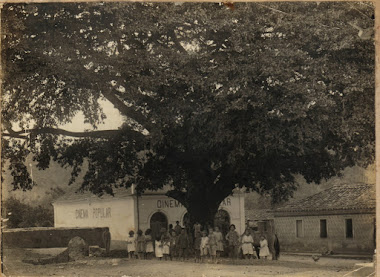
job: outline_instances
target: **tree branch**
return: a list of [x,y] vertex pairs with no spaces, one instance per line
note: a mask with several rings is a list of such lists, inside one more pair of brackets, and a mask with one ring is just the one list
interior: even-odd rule
[[150,132],[151,127],[151,123],[149,123],[146,117],[145,117],[139,112],[135,110],[131,107],[126,106],[123,102],[123,101],[118,98],[115,93],[111,92],[102,92],[103,96],[114,105],[115,108],[122,114],[134,120],[140,124],[146,129]]
[[8,133],[3,133],[2,136],[9,137],[27,139],[29,135],[48,134],[61,135],[75,137],[103,138],[108,138],[114,136],[123,132],[127,132],[133,137],[140,138],[144,135],[134,130],[104,130],[94,131],[76,132],[64,130],[64,129],[48,127],[42,128],[30,129],[19,131],[8,130]]
[[169,31],[169,33],[172,38],[173,41],[175,45],[176,45],[180,52],[188,54],[187,53],[187,52],[184,48],[180,43],[173,29]]

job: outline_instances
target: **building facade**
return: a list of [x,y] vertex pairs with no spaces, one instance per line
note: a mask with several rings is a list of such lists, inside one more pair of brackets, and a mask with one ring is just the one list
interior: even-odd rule
[[[165,196],[165,190],[144,193],[142,196],[137,196],[134,192],[133,188],[129,189],[121,188],[114,190],[114,196],[106,195],[99,197],[87,192],[83,193],[70,192],[65,195],[53,203],[54,209],[54,227],[109,227],[111,235],[111,249],[120,248],[125,247],[125,241],[128,236],[129,231],[133,230],[135,233],[140,229],[144,231],[149,228],[152,229],[153,233],[158,233],[161,227],[168,228],[169,223],[175,225],[178,220],[183,227],[187,219],[187,212],[184,206],[176,200]],[[244,194],[237,189],[233,194],[225,199],[220,205],[218,213],[216,217],[222,225],[222,229],[228,228],[229,224],[235,224],[237,229],[240,234],[244,231],[245,225],[244,202]]]
[[336,185],[326,190],[296,202],[288,204],[275,210],[274,213],[274,220],[275,230],[280,240],[283,251],[306,252],[317,252],[322,253],[331,251],[334,253],[361,253],[372,254],[375,247],[375,207],[376,203],[375,192],[375,186],[366,184],[349,184],[345,185]]

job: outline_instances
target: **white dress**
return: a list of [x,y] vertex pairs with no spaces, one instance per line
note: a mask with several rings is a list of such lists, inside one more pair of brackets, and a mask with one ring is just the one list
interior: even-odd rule
[[128,252],[135,252],[136,248],[135,239],[134,237],[128,237],[126,241],[127,241],[127,248]]
[[156,239],[155,244],[155,256],[158,258],[162,258],[163,256],[163,251],[161,241],[157,241]]
[[259,253],[260,257],[265,257],[270,255],[269,249],[268,247],[268,243],[266,239],[262,240],[260,240],[260,251]]
[[242,238],[242,251],[244,255],[251,254],[249,255],[253,255],[253,246],[252,248],[253,243],[253,239],[251,235],[243,235]]
[[150,235],[146,235],[145,237],[146,241],[146,253],[153,253],[154,251],[152,237]]
[[217,240],[217,251],[222,251],[224,250],[223,243],[223,236],[221,232],[214,232],[215,236]]
[[162,248],[163,254],[169,255],[170,253],[170,241],[165,241],[164,243],[163,241],[163,246]]
[[206,236],[207,237],[202,237],[201,240],[200,248],[201,252],[201,256],[207,256],[208,254],[208,250],[209,244],[208,246],[209,240],[210,239]]

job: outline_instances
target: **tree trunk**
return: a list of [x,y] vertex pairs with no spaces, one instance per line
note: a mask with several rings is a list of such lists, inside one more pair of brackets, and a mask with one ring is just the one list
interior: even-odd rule
[[215,216],[219,208],[220,203],[223,201],[226,196],[223,194],[211,194],[206,191],[194,193],[188,192],[168,191],[167,195],[177,200],[186,207],[188,213],[189,219],[189,229],[192,230],[195,223],[198,223],[202,225],[202,230],[207,229],[214,226],[214,222]]
[[185,226],[187,230],[192,237],[194,236],[194,224],[197,223],[201,224],[201,230],[206,230],[207,232],[209,227],[214,227],[214,222],[216,214],[222,201],[229,195],[230,195],[234,187],[235,186],[218,186],[216,185],[212,186],[205,184],[201,187],[198,183],[198,186],[194,186],[186,192],[173,189],[175,190],[168,191],[166,195],[173,198],[177,200],[187,209],[189,222],[188,221],[188,226]]
[[214,225],[214,219],[219,207],[220,203],[219,201],[203,200],[196,200],[189,203],[187,209],[189,216],[191,226],[192,226],[196,223],[198,223],[202,225],[202,229],[208,229],[208,227],[213,227]]

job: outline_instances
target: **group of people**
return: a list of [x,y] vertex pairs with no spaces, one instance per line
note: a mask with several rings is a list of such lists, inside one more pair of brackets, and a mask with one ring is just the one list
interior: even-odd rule
[[151,229],[146,229],[145,234],[139,229],[136,237],[134,231],[130,231],[127,240],[127,249],[129,258],[149,259],[155,256],[161,260],[162,258],[166,259],[180,258],[185,259],[187,256],[188,249],[191,243],[185,229],[180,226],[178,220],[175,228],[170,228],[168,232],[166,228],[162,228],[159,234],[158,234],[153,238]]
[[212,228],[210,227],[202,229],[202,226],[197,222],[193,227],[194,233],[189,235],[185,228],[182,228],[177,220],[175,227],[169,226],[169,231],[162,227],[160,231],[153,239],[151,229],[147,229],[144,234],[142,230],[138,230],[136,237],[133,231],[129,231],[129,236],[127,240],[127,248],[129,258],[148,259],[155,257],[159,259],[170,260],[176,259],[180,260],[184,260],[193,255],[195,262],[203,262],[206,258],[210,258],[214,262],[225,253],[234,260],[238,258],[241,253],[245,259],[257,258],[258,259],[262,258],[266,260],[269,255],[276,256],[276,252],[270,251],[267,239],[262,235],[258,241],[253,237],[251,229],[247,228],[241,237],[237,232],[235,225],[231,224],[228,233],[224,236],[218,227]]

